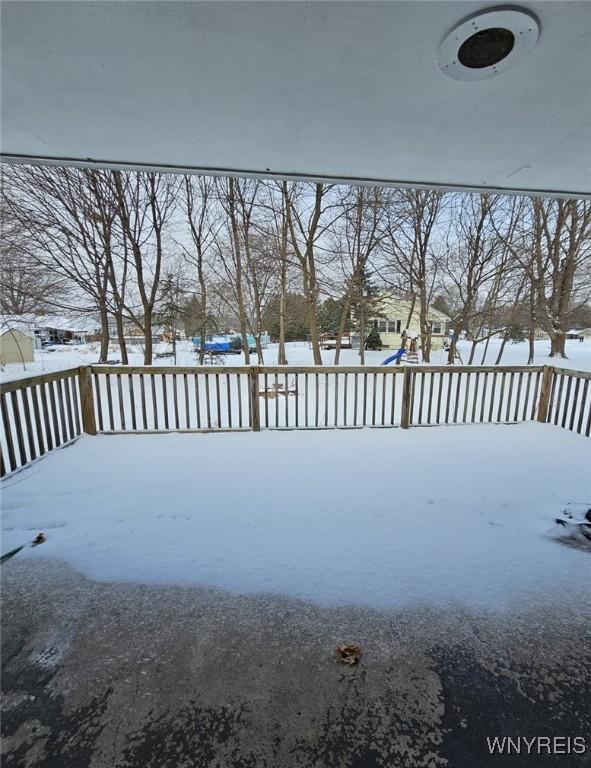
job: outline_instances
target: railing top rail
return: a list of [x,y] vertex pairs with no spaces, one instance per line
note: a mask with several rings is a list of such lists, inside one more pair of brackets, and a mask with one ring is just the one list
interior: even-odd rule
[[[234,366],[219,365],[199,366],[131,366],[94,364],[90,366],[92,373],[115,374],[180,374],[206,373],[211,374],[248,374],[251,370],[263,374],[319,374],[323,373],[356,374],[382,374],[389,373],[402,374],[406,370],[435,373],[443,372],[480,373],[497,373],[542,372],[545,366],[505,366],[451,365],[438,366],[430,365],[371,366],[336,366],[322,365],[296,366],[290,365],[284,366],[256,365]],[[574,371],[567,371],[572,375],[581,375],[585,377],[587,374]],[[558,373],[564,369],[557,369]]]
[[0,383],[0,392],[7,393],[36,385],[73,377],[79,374],[79,367],[75,367],[33,376],[25,377],[16,380]]
[[142,374],[146,375],[175,374],[193,374],[197,373],[214,374],[248,374],[252,366],[227,366],[223,365],[203,366],[134,366],[112,365],[94,364],[90,366],[92,374]]
[[[92,373],[107,374],[142,374],[146,375],[177,374],[248,374],[252,371],[267,375],[280,374],[403,374],[406,369],[420,373],[512,373],[531,372],[535,373],[543,371],[545,366],[488,366],[450,365],[440,366],[426,365],[374,366],[256,366],[227,366],[223,365],[197,366],[130,366],[93,364],[88,366]],[[32,386],[75,376],[79,374],[79,366],[0,383],[0,390],[6,393]],[[591,372],[557,367],[555,373],[591,380]]]
[[427,372],[436,373],[444,372],[469,373],[501,373],[542,372],[545,367],[541,365],[537,366],[529,365],[520,366],[514,365],[500,366],[490,365],[486,366],[474,365],[419,365],[413,365],[401,366],[402,369],[407,368],[414,371],[423,373]]
[[370,366],[343,366],[339,365],[335,366],[324,365],[308,366],[268,366],[257,366],[259,374],[273,374],[277,373],[284,374],[330,374],[335,373],[342,374],[367,373],[365,374],[382,373],[398,373],[403,371],[404,367]]
[[589,380],[591,380],[591,372],[582,371],[571,369],[556,367],[554,371],[556,375],[557,374],[563,374]]
[[367,373],[371,374],[402,373],[407,369],[413,371],[422,373],[427,372],[433,373],[446,372],[490,373],[495,372],[542,372],[545,366],[509,366],[445,365],[441,366],[429,365],[407,365],[403,364],[399,366],[393,365],[368,366],[364,365],[352,366],[332,366],[328,365],[310,366],[254,366],[260,374],[287,373],[309,373],[313,374],[322,373]]

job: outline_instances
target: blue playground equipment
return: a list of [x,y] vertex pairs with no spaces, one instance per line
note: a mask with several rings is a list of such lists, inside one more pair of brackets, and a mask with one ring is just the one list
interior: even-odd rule
[[[217,354],[231,353],[233,351],[232,346],[232,337],[226,336],[211,336],[206,338],[204,346],[205,352]],[[201,344],[201,339],[198,337],[192,339],[193,345],[197,350]]]
[[396,353],[385,359],[382,363],[382,365],[386,365],[399,360],[406,353],[406,349],[400,348]]
[[[242,350],[242,337],[238,334],[221,334],[217,335],[210,335],[206,337],[204,348],[205,352],[213,354],[240,354]],[[250,352],[256,352],[255,339],[253,335],[248,335],[247,338]],[[201,347],[201,337],[195,337],[191,340],[196,351]],[[269,338],[267,334],[261,335],[261,342],[264,348],[266,348]]]

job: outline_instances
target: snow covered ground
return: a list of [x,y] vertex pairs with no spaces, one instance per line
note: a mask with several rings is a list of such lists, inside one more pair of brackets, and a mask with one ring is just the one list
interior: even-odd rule
[[[98,344],[56,346],[53,351],[41,350],[35,352],[35,362],[26,364],[25,370],[22,364],[8,364],[0,373],[0,381],[8,381],[40,373],[96,363],[98,359]],[[584,371],[591,371],[591,339],[587,339],[582,343],[575,341],[566,341],[567,360],[549,358],[549,340],[536,341],[535,365],[549,364]],[[313,364],[312,352],[307,342],[294,342],[287,345],[288,364],[292,366]],[[506,344],[502,360],[502,365],[523,365],[527,363],[528,343]],[[196,358],[191,342],[180,342],[177,356],[177,366],[191,366],[196,364]],[[340,364],[344,366],[359,366],[359,356],[356,350],[342,350]],[[379,365],[391,352],[387,351],[375,352],[367,351],[366,356],[366,365]],[[490,365],[494,363],[501,341],[494,338],[490,343],[484,364]],[[131,347],[130,352],[130,365],[138,366],[143,364],[143,354],[140,347]],[[219,361],[220,365],[239,366],[244,364],[244,357],[240,355],[229,355]],[[265,353],[264,364],[277,365],[277,344],[272,344]],[[432,365],[446,364],[446,356],[442,349],[432,354]],[[463,361],[468,362],[470,342],[460,341],[459,348]],[[323,351],[323,363],[332,366],[334,359],[334,351]],[[160,366],[174,366],[172,358],[154,359],[154,364]],[[119,347],[113,344],[109,354],[112,359],[119,359]],[[168,352],[171,346],[163,343],[156,346],[156,352]],[[475,360],[479,365],[482,361],[482,348],[478,350]],[[252,361],[255,365],[258,359],[253,355]]]
[[49,537],[42,546],[19,553],[18,558],[57,558],[95,580],[208,586],[240,594],[271,593],[312,600],[326,605],[359,604],[385,610],[414,605],[459,606],[500,611],[549,602],[579,605],[590,602],[589,578],[591,552],[564,544],[554,518],[569,504],[591,504],[589,440],[553,426],[530,423],[511,426],[483,425],[394,430],[139,435],[86,437],[3,481],[2,548],[3,553],[43,532]]

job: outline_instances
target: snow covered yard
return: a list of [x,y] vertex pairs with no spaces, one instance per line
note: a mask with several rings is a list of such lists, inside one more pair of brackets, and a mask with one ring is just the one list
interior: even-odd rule
[[[85,365],[95,365],[98,360],[98,344],[56,346],[50,351],[36,349],[34,362],[24,365],[14,363],[6,365],[0,372],[0,381],[10,381],[29,376]],[[591,371],[591,340],[587,339],[582,343],[570,340],[566,342],[567,359],[549,358],[550,344],[548,340],[535,341],[535,356],[534,365],[551,365],[585,371]],[[308,366],[313,364],[312,350],[306,341],[287,343],[287,355],[289,366]],[[526,365],[528,357],[528,343],[506,344],[501,365]],[[178,343],[177,366],[192,366],[198,363],[191,341],[183,341]],[[367,366],[380,365],[392,352],[391,350],[373,351],[367,350],[365,356]],[[345,349],[341,351],[340,366],[359,366],[359,355],[357,350]],[[501,339],[491,339],[484,364],[493,365],[501,343]],[[143,352],[140,346],[131,346],[129,350],[129,364],[133,366],[143,365]],[[278,344],[271,344],[265,352],[264,364],[269,365],[278,365]],[[244,355],[229,355],[219,359],[220,365],[239,366],[244,364]],[[430,364],[437,366],[446,364],[447,356],[443,350],[434,350]],[[470,342],[463,340],[457,346],[465,364],[469,358]],[[322,355],[324,365],[333,365],[335,352],[323,350]],[[173,358],[154,359],[154,364],[158,366],[174,366]],[[120,356],[118,344],[111,344],[109,356],[117,360]],[[166,343],[156,344],[155,353],[170,351],[170,345]],[[482,350],[475,355],[475,364],[482,365]],[[253,354],[251,364],[257,364],[257,357]]]
[[24,550],[18,558],[58,558],[93,580],[214,587],[238,594],[272,593],[333,606],[356,604],[386,610],[418,606],[463,606],[479,610],[511,610],[523,605],[589,602],[590,552],[561,545],[554,518],[568,503],[591,503],[589,440],[553,426],[529,423],[516,425],[478,425],[399,430],[370,430],[217,434],[85,436],[68,448],[57,451],[3,482],[2,551],[7,551],[43,531],[49,539],[42,547]]

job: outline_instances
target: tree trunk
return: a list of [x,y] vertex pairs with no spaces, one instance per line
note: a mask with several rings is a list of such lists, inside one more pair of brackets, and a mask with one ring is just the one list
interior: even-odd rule
[[365,314],[363,304],[363,300],[360,305],[359,322],[359,348],[360,364],[363,365],[365,364]]
[[144,365],[152,365],[153,355],[152,326],[152,310],[151,306],[144,306],[144,316],[143,320],[144,324]]
[[477,340],[473,340],[467,365],[472,365],[474,360],[476,349],[478,342]]
[[106,305],[102,302],[100,308],[101,339],[100,346],[99,363],[104,363],[108,358],[109,338],[108,315]]
[[205,357],[205,347],[208,321],[207,304],[207,297],[205,280],[203,272],[201,260],[199,260],[198,269],[198,279],[199,281],[201,294],[200,299],[201,303],[200,322],[200,340],[198,361],[200,365],[203,365]]
[[264,359],[263,350],[261,342],[261,331],[257,331],[255,335],[255,345],[257,352],[257,365],[264,365]]
[[242,278],[243,274],[242,269],[242,263],[240,239],[238,225],[236,218],[235,203],[235,180],[230,177],[228,189],[228,204],[235,258],[236,274],[236,284],[235,288],[238,308],[244,356],[246,365],[250,365],[250,357],[247,328],[247,323],[244,302]]
[[285,286],[283,274],[283,269],[282,272],[282,279],[281,292],[279,306],[279,337],[278,360],[278,365],[287,365],[286,349],[285,344]]
[[428,363],[430,362],[430,357],[431,339],[430,326],[428,320],[427,298],[423,287],[421,285],[419,308],[420,320],[421,355],[422,353],[423,362]]
[[430,357],[432,345],[432,334],[431,327],[432,326],[428,325],[425,335],[424,343],[425,345],[423,351],[423,358],[424,362],[429,363],[430,361]]
[[286,349],[285,342],[285,299],[287,287],[287,249],[288,233],[287,212],[285,208],[287,197],[287,181],[282,181],[282,201],[281,250],[280,296],[279,311],[279,338],[278,361],[278,365],[287,365]]
[[202,306],[200,328],[200,337],[199,352],[198,357],[199,365],[203,365],[205,358],[205,348],[207,332],[207,311],[203,308],[205,308],[205,303],[203,302]]
[[480,364],[484,365],[486,358],[489,346],[491,336],[489,335],[486,340],[484,347],[483,353]]
[[345,328],[350,309],[350,292],[348,292],[345,298],[341,313],[337,335],[335,349],[334,365],[339,365],[340,358],[340,354],[342,347],[342,340]]
[[246,365],[250,365],[250,349],[248,339],[248,333],[246,321],[242,312],[240,319],[241,334],[245,364]]
[[501,345],[494,364],[499,366],[504,352],[504,350],[508,340],[508,335],[505,331],[505,333],[503,337]]
[[555,331],[551,336],[551,346],[550,357],[554,357],[559,356],[566,359],[567,357],[565,353],[565,333],[561,331],[557,332]]
[[534,329],[530,327],[528,334],[528,357],[527,364],[533,364],[535,357],[535,334]]
[[313,352],[314,364],[317,365],[321,365],[323,364],[320,347],[316,311],[316,301],[315,294],[310,295],[308,297],[308,314],[310,337]]
[[536,293],[532,286],[529,297],[530,303],[528,335],[528,343],[529,347],[528,358],[528,364],[533,364],[535,357],[535,330],[537,326]]
[[120,311],[115,313],[116,328],[118,340],[120,349],[121,359],[121,363],[124,365],[128,365],[128,356],[124,334],[123,320],[122,315]]

